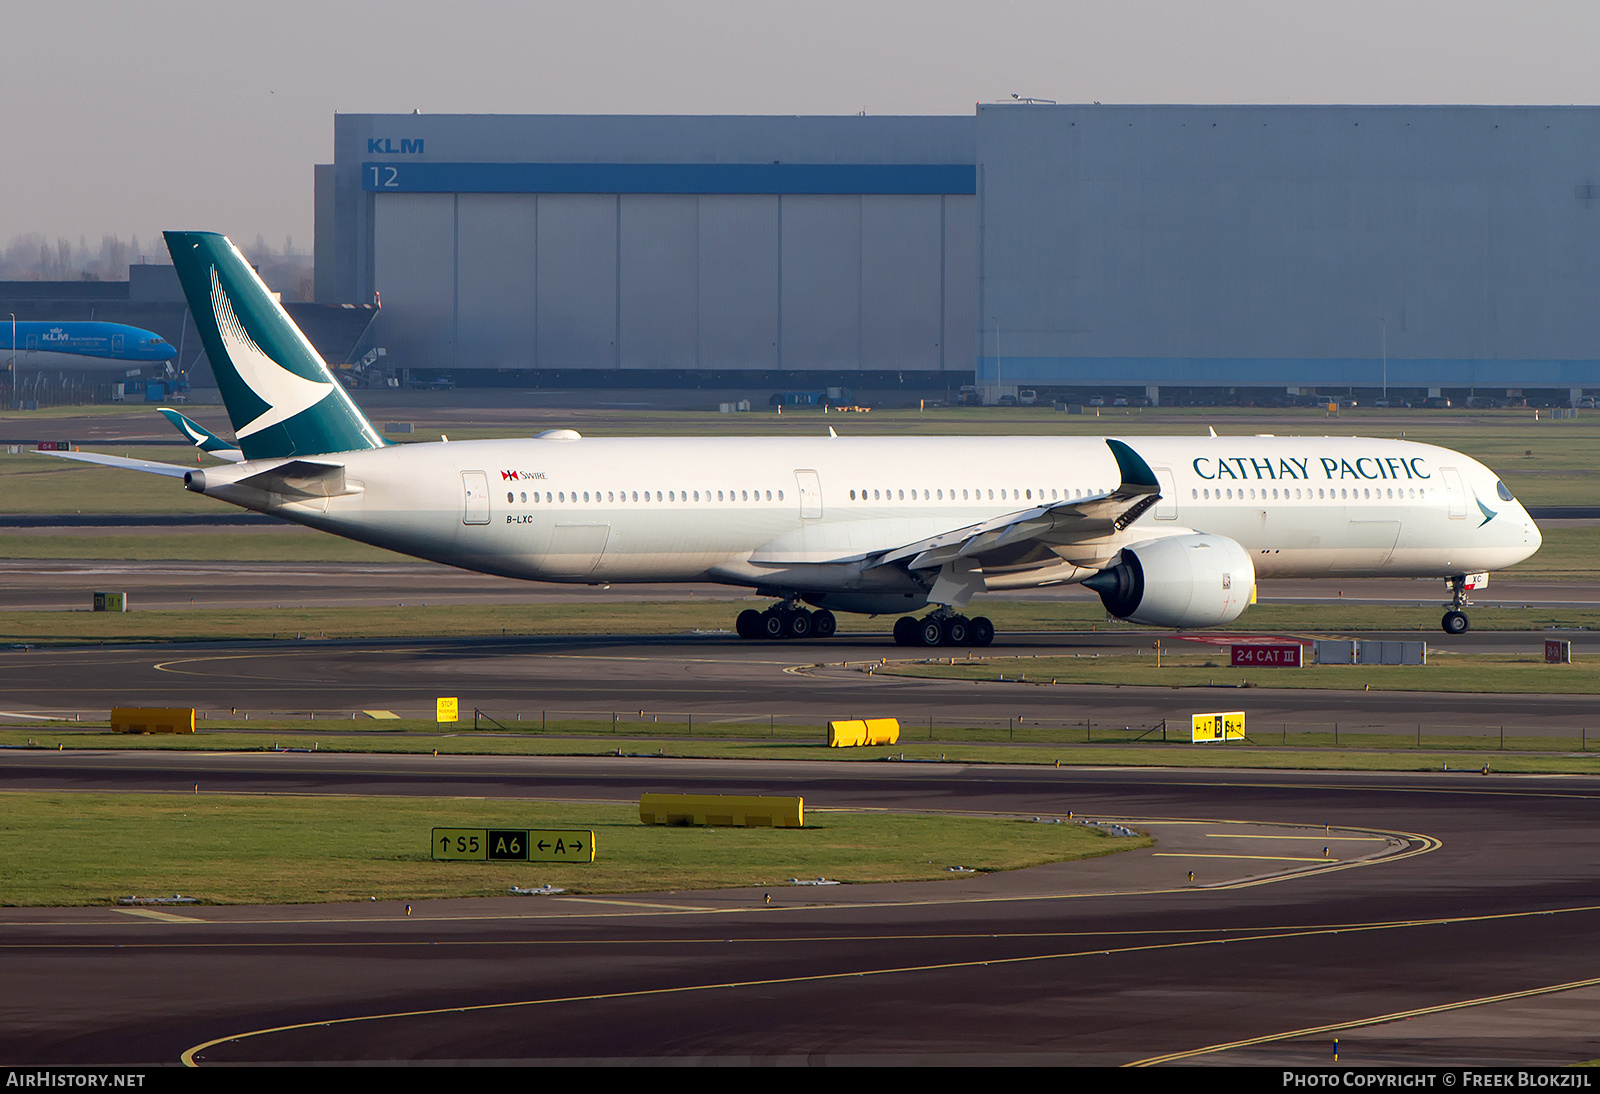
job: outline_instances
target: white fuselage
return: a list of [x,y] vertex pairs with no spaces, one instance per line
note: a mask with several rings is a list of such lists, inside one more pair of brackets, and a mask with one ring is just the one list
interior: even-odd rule
[[[344,467],[345,493],[296,501],[226,485],[284,462],[264,460],[208,470],[205,493],[350,538],[459,567],[517,578],[566,582],[714,581],[777,590],[892,588],[903,576],[859,574],[861,558],[1006,514],[1108,494],[1120,484],[1118,463],[1103,439],[1038,437],[824,438],[537,439],[416,444],[306,458]],[[1458,452],[1413,442],[1354,438],[1240,437],[1130,437],[1124,441],[1147,462],[1161,483],[1161,501],[1124,530],[1094,543],[1053,547],[1060,560],[990,580],[990,588],[1080,580],[1106,564],[1121,546],[1195,530],[1231,538],[1249,550],[1258,576],[1445,576],[1504,568],[1531,555],[1540,546],[1540,531],[1489,469]]]

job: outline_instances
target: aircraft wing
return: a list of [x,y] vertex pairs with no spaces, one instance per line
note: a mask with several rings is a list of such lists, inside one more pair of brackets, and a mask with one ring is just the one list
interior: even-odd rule
[[53,456],[114,467],[181,478],[193,469],[188,467],[159,462],[120,457],[98,453],[43,450],[39,453]]
[[900,565],[911,570],[938,570],[947,565],[970,559],[969,565],[1007,567],[1026,565],[1030,559],[1056,562],[1070,553],[1053,549],[1105,539],[1126,528],[1160,500],[1160,484],[1146,462],[1123,441],[1106,440],[1117,461],[1122,481],[1114,491],[1102,496],[1043,505],[1008,514],[899,547],[868,560],[867,566]]

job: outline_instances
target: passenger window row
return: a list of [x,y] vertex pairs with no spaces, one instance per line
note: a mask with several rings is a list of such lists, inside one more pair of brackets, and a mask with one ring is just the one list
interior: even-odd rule
[[[908,498],[906,489],[862,489],[849,490],[849,500],[871,501],[940,500],[957,500],[957,489],[920,489],[910,489]],[[1085,497],[1087,493],[1081,489],[1076,490],[1051,488],[1046,499],[1046,491],[1043,487],[1036,489],[1012,489],[1008,492],[1005,488],[998,489],[998,500],[1027,501],[1059,501]],[[997,500],[997,489],[961,489],[959,500]],[[1098,492],[1090,489],[1086,496],[1093,497],[1098,496]]]
[[774,490],[660,491],[545,491],[542,496],[540,492],[507,492],[507,502],[514,504],[605,504],[662,502],[675,503],[702,502],[702,492],[705,502],[760,502],[785,501],[785,490]]

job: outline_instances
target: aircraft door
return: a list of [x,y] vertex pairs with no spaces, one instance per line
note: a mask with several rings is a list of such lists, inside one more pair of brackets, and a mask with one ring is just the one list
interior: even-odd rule
[[1467,512],[1466,505],[1466,494],[1462,479],[1458,469],[1451,467],[1441,467],[1440,472],[1444,479],[1447,492],[1449,518],[1456,519],[1465,518]]
[[800,502],[800,515],[802,519],[820,519],[823,515],[823,503],[819,475],[815,470],[800,470],[795,471]]
[[488,481],[486,473],[482,471],[463,471],[462,475],[464,498],[463,523],[469,525],[484,525],[490,522],[490,505]]
[[112,336],[112,348],[113,352],[121,353],[124,349],[124,335],[119,333]]
[[1161,496],[1154,509],[1153,515],[1155,520],[1175,520],[1177,516],[1177,489],[1174,475],[1171,469],[1163,467],[1153,468],[1159,482]]

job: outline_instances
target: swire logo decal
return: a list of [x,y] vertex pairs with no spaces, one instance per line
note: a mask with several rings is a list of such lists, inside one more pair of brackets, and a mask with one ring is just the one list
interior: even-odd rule
[[541,471],[533,471],[501,470],[502,481],[535,480],[542,480],[546,479],[546,473]]

